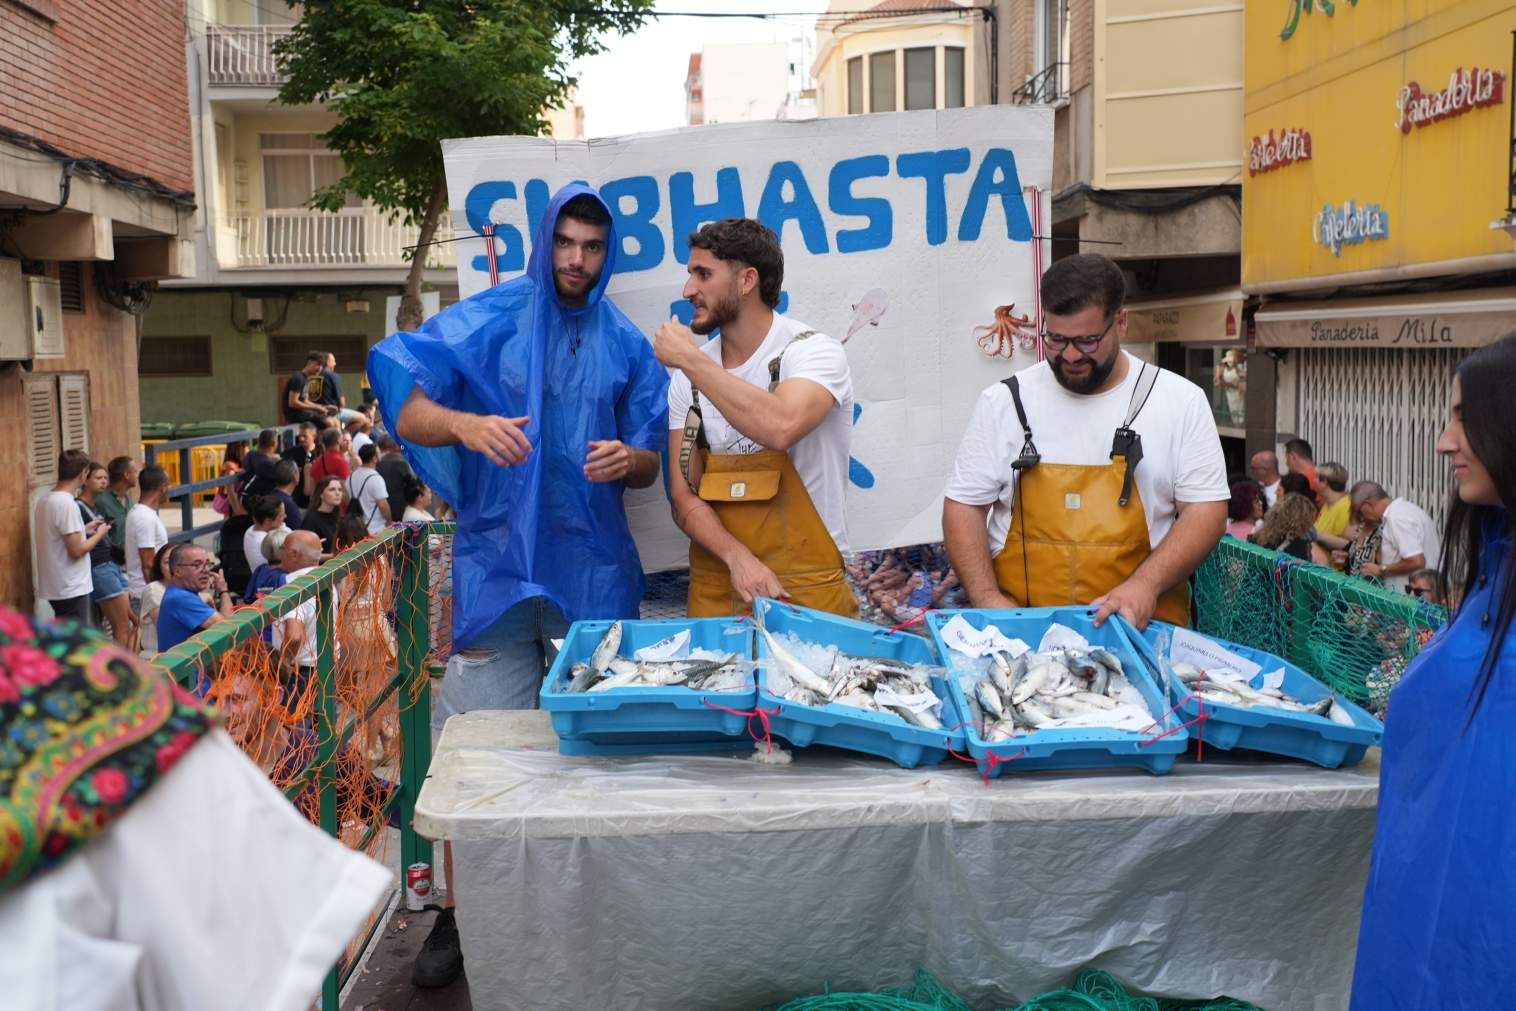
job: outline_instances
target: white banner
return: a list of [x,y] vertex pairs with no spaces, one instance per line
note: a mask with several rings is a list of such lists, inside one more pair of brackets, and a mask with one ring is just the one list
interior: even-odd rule
[[[707,126],[586,142],[502,136],[448,141],[443,146],[457,246],[460,293],[464,298],[489,286],[482,227],[491,224],[502,279],[523,272],[537,224],[554,191],[570,181],[583,180],[598,188],[614,210],[621,248],[607,294],[648,334],[671,315],[690,318],[681,292],[686,279],[687,236],[706,221],[735,216],[757,216],[779,233],[786,256],[781,312],[846,342],[857,404],[849,487],[849,540],[856,551],[940,540],[941,496],[962,431],[980,390],[1036,360],[1018,345],[1013,360],[988,356],[978,340],[997,347],[996,308],[1015,305],[1005,316],[1035,320],[1034,240],[1049,233],[1053,113],[1040,107],[994,106],[980,108]],[[627,494],[628,510],[645,565],[650,571],[686,565],[688,541],[672,524],[662,486]]]

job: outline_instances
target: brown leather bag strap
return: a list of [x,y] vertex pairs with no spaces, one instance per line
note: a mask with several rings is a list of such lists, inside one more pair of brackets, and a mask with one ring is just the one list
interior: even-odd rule
[[698,390],[692,387],[691,392],[691,405],[686,416],[679,462],[681,473],[690,491],[698,497],[698,487],[693,478],[690,466],[696,448],[708,448],[709,444],[704,432],[703,419],[699,402]]
[[768,391],[772,393],[778,384],[783,355],[793,343],[817,335],[815,330],[806,330],[794,336],[768,364],[770,379]]

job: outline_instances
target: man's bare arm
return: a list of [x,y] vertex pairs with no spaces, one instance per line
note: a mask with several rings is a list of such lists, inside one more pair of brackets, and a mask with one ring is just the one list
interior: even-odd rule
[[988,542],[987,523],[990,505],[972,505],[945,498],[943,512],[944,540],[953,569],[975,608],[1014,608],[1020,605],[1000,589],[994,571]]
[[485,456],[497,465],[506,466],[522,463],[531,452],[533,447],[522,429],[529,421],[528,417],[508,418],[491,415],[479,415],[447,408],[436,404],[418,387],[412,390],[397,419],[397,433],[402,439],[421,446],[438,446],[461,445]]

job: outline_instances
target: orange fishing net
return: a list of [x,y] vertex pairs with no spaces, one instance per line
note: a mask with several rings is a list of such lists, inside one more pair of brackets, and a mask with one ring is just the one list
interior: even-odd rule
[[[224,715],[229,734],[311,822],[322,824],[322,784],[331,781],[327,826],[345,843],[392,867],[397,863],[399,810],[386,810],[402,781],[400,711],[429,689],[431,673],[439,674],[450,651],[451,535],[421,535],[409,555],[402,535],[363,543],[368,553],[326,592],[304,593],[300,604],[268,619],[264,631],[213,657],[208,647],[199,663],[200,678],[209,680],[207,700]],[[408,614],[415,616],[429,638],[419,671],[400,673],[403,643],[396,629]],[[330,649],[333,669],[329,689],[317,675],[318,657]],[[354,939],[348,965],[369,932],[366,928]],[[424,579],[406,571],[424,560]],[[404,587],[413,586],[416,599],[403,602]],[[331,571],[332,562],[316,571]]]

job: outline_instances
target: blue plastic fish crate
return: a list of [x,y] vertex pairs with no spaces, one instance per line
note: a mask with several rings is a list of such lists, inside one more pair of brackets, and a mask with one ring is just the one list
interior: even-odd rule
[[[1188,732],[1182,729],[1158,740],[1156,736],[1184,721],[1171,717],[1147,733],[1098,728],[1047,729],[1017,736],[1013,740],[991,744],[985,740],[981,726],[966,726],[967,752],[975,759],[982,774],[994,778],[1006,771],[1019,772],[1096,768],[1135,767],[1160,775],[1171,771],[1177,756],[1187,749]],[[958,614],[977,630],[993,623],[1007,638],[1020,638],[1035,650],[1048,626],[1058,622],[1083,636],[1092,646],[1107,648],[1122,662],[1128,680],[1140,692],[1156,722],[1171,706],[1150,670],[1112,618],[1099,628],[1093,627],[1093,610],[1086,607],[1048,607],[1004,610],[954,610],[928,613],[927,622],[944,664],[949,668],[948,683],[956,706],[965,714],[970,711],[953,666],[953,654],[941,641],[940,628]]]
[[[1326,768],[1352,767],[1360,762],[1369,747],[1379,745],[1384,727],[1372,714],[1338,694],[1335,699],[1355,721],[1351,727],[1336,723],[1326,717],[1272,708],[1244,708],[1189,698],[1182,685],[1168,686],[1172,704],[1178,704],[1186,722],[1199,716],[1203,704],[1207,714],[1206,720],[1191,727],[1191,736],[1201,741],[1204,748],[1241,749],[1301,759]],[[1291,663],[1262,650],[1213,638],[1218,645],[1261,666],[1254,688],[1261,685],[1262,675],[1284,669],[1283,691],[1307,705],[1335,694],[1329,687]],[[1154,620],[1142,634],[1127,626],[1127,634],[1147,655],[1149,663],[1158,670],[1156,645],[1160,631],[1174,627]]]
[[[905,768],[942,762],[950,750],[963,751],[964,743],[960,711],[948,694],[945,680],[932,676],[932,688],[943,702],[942,730],[929,730],[911,725],[892,715],[882,715],[835,702],[815,708],[782,699],[767,691],[768,670],[759,669],[758,706],[775,713],[770,718],[771,732],[797,746],[827,745],[886,758]],[[940,665],[935,646],[921,636],[898,632],[824,612],[763,598],[754,604],[770,633],[779,636],[789,631],[803,641],[836,647],[846,655],[890,658],[911,664]],[[755,642],[760,663],[770,656],[762,635]]]
[[[587,661],[610,627],[611,620],[576,621],[571,627],[540,691],[540,708],[550,713],[562,754],[600,756],[752,750],[753,740],[748,736],[747,718],[725,710],[752,711],[757,699],[752,674],[746,691],[700,692],[679,686],[608,689],[600,692],[562,693],[574,664]],[[624,621],[619,655],[627,657],[684,629],[691,630],[690,648],[738,654],[741,660],[752,660],[754,630],[750,622],[727,617],[654,621]]]

